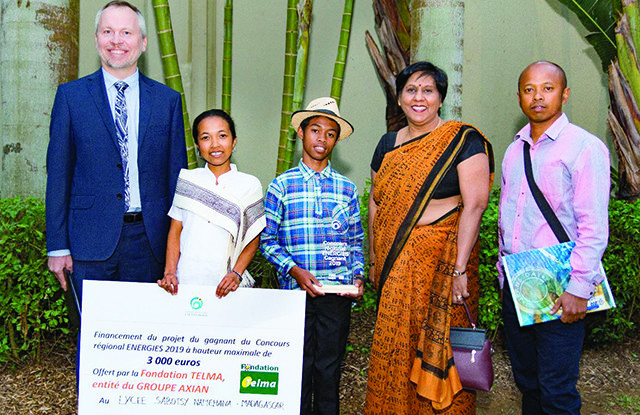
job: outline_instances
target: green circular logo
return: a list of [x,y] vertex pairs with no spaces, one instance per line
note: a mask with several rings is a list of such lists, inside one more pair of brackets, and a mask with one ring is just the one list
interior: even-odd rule
[[203,300],[199,297],[195,297],[191,299],[190,304],[192,308],[192,309],[197,310],[203,307]]

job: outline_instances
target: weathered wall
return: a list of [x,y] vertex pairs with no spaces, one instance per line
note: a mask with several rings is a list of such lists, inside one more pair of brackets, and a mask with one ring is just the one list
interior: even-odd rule
[[2,147],[0,158],[0,197],[28,196],[43,197],[46,184],[46,151],[51,105],[58,84],[74,79],[77,73],[78,55],[76,44],[78,39],[78,0],[19,1],[1,0],[0,5],[0,140]]

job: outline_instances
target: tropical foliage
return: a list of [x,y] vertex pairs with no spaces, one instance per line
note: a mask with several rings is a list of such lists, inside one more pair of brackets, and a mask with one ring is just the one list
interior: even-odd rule
[[574,12],[586,29],[590,32],[586,37],[587,41],[592,45],[600,58],[602,63],[602,68],[604,72],[608,71],[609,66],[617,57],[616,49],[615,32],[617,19],[621,12],[621,5],[620,0],[558,0],[573,12]]
[[586,38],[596,51],[601,60],[603,69],[609,76],[610,110],[607,122],[612,135],[618,159],[618,197],[622,199],[635,200],[640,198],[640,66],[636,47],[640,47],[640,9],[636,0],[558,0],[575,13],[581,22],[590,33]]
[[16,362],[29,355],[38,359],[42,356],[43,340],[69,333],[68,320],[60,285],[53,274],[48,271],[45,243],[45,207],[42,201],[30,198],[26,199],[0,199],[0,323],[0,363],[11,361]]

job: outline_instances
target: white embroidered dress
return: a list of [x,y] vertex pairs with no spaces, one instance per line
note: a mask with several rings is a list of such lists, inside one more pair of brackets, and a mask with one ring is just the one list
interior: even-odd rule
[[[183,169],[180,173],[172,206],[169,212],[169,217],[182,222],[183,227],[180,238],[180,255],[176,273],[180,284],[217,285],[226,274],[233,268],[240,254],[249,242],[259,235],[266,225],[261,182],[255,177],[238,171],[235,165],[231,163],[231,170],[217,178],[207,167],[190,170]],[[253,281],[246,271],[241,285],[246,286],[245,281]]]

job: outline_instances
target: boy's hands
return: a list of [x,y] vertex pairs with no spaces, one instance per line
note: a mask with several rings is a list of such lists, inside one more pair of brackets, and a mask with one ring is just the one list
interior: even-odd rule
[[322,285],[310,272],[298,266],[294,266],[288,273],[297,281],[298,285],[312,297],[321,296],[325,294],[318,290],[317,290],[315,286],[321,287]]
[[337,294],[341,296],[349,297],[354,301],[356,301],[363,297],[364,290],[364,277],[360,275],[355,278],[354,285],[358,289],[358,293],[357,294],[347,293],[343,293]]

